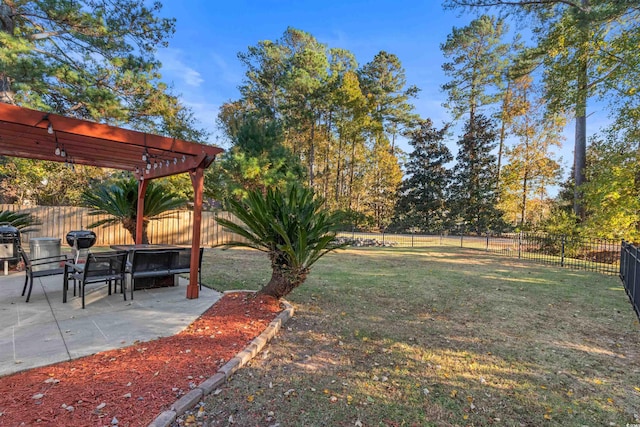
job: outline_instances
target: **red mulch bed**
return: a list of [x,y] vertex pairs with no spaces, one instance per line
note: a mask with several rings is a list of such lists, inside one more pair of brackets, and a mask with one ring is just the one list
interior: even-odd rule
[[217,372],[218,368],[232,358],[265,329],[282,309],[276,299],[244,293],[232,293],[225,295],[205,313],[182,332],[174,336],[160,339],[44,367],[29,370],[0,378],[0,426],[110,426],[117,421],[117,426],[146,426],[184,394]]

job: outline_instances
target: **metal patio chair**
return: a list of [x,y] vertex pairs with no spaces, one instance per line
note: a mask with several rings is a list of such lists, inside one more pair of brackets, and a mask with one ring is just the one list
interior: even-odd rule
[[114,284],[114,293],[117,289],[118,281],[122,292],[126,301],[126,290],[125,271],[128,253],[125,251],[114,251],[116,252],[93,253],[89,253],[85,264],[74,264],[70,262],[65,263],[64,280],[64,302],[66,302],[66,296],[68,289],[68,282],[70,279],[74,281],[74,291],[75,289],[75,281],[79,281],[79,290],[82,300],[82,308],[85,309],[85,288],[87,284],[98,283],[104,282],[108,284],[108,294],[111,295],[111,285]]

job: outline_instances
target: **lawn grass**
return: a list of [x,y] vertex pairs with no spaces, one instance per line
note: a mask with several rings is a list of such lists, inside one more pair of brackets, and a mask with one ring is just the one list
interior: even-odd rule
[[[595,273],[571,271],[454,247],[417,248],[371,248],[349,249],[325,256],[313,269],[306,283],[287,297],[297,312],[270,346],[206,402],[212,426],[222,425],[261,426],[459,426],[505,425],[510,426],[623,426],[640,422],[640,327],[619,279]],[[266,254],[242,249],[223,250],[206,250],[203,265],[203,282],[219,290],[257,289],[271,277]]]

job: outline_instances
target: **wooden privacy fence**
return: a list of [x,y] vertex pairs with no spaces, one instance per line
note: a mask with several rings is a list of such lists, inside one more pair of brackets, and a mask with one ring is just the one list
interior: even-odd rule
[[[108,215],[89,215],[90,208],[63,206],[39,206],[33,207],[8,204],[0,204],[0,211],[18,211],[31,214],[41,223],[34,232],[21,233],[22,246],[28,247],[31,238],[46,237],[60,238],[63,246],[66,246],[66,235],[69,231],[76,230],[88,229],[88,225],[109,217]],[[193,212],[188,210],[176,210],[161,219],[150,221],[148,228],[148,233],[151,244],[160,244],[190,245],[192,236]],[[224,230],[217,222],[215,218],[216,214],[223,218],[232,220],[236,219],[231,214],[224,212],[217,213],[205,211],[202,215],[201,232],[201,246],[208,247],[231,240],[232,234]],[[133,239],[120,223],[98,227],[90,229],[97,234],[96,246],[107,246],[117,244],[134,244]]]

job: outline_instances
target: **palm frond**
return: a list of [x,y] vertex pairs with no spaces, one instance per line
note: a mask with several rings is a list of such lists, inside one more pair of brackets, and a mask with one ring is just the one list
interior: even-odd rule
[[238,218],[240,224],[218,217],[218,222],[222,227],[246,240],[244,241],[237,240],[219,245],[224,247],[237,246],[249,247],[279,255],[274,257],[285,262],[288,268],[302,270],[307,269],[328,252],[343,247],[333,243],[340,219],[323,211],[321,200],[315,198],[312,190],[293,184],[286,193],[276,189],[270,189],[264,194],[259,191],[250,191],[245,199],[241,201],[230,199],[226,201],[226,210]]
[[19,231],[24,233],[37,230],[37,225],[41,225],[40,221],[30,213],[15,211],[0,211],[0,224],[6,223],[17,228]]

